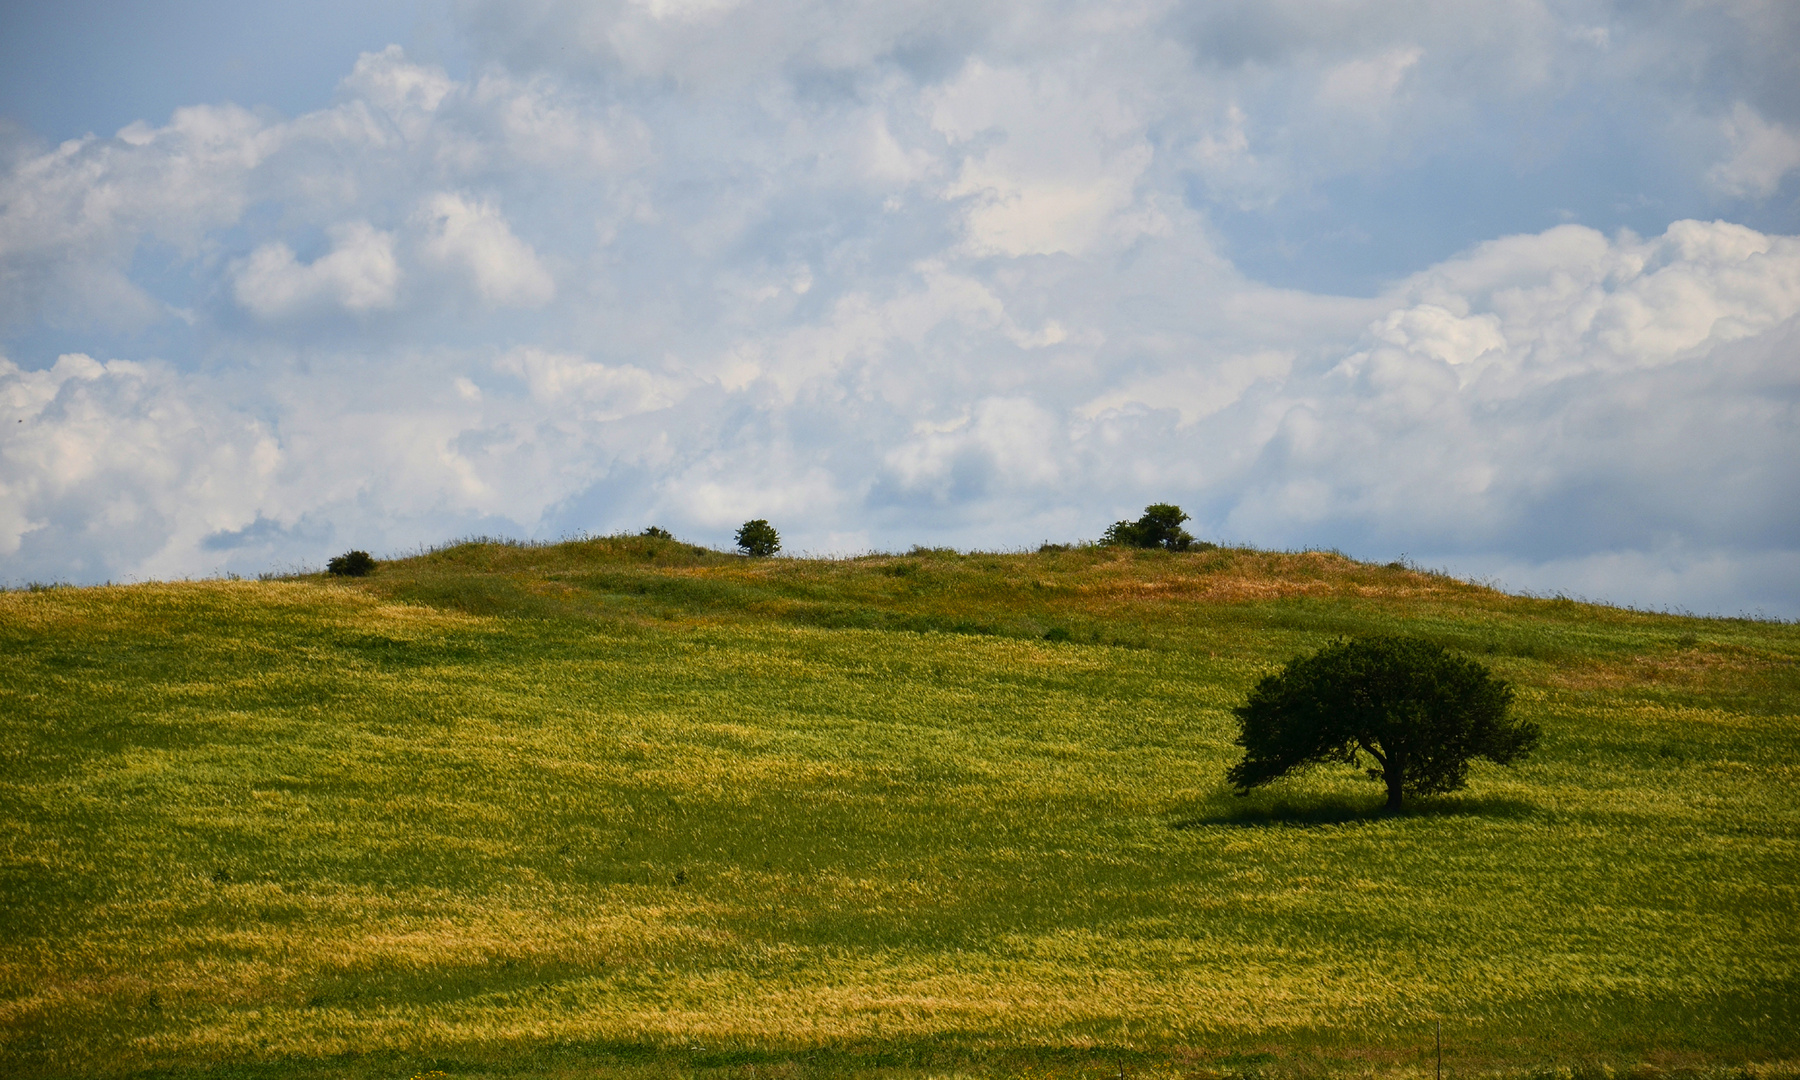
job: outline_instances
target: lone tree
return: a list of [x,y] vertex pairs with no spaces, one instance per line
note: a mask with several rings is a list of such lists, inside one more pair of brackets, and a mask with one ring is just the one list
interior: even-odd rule
[[1106,546],[1149,548],[1162,548],[1172,551],[1187,551],[1196,539],[1181,527],[1190,517],[1174,504],[1154,504],[1146,508],[1145,514],[1136,521],[1118,521],[1108,528],[1100,543]]
[[376,562],[368,552],[360,550],[353,550],[329,559],[327,563],[327,569],[330,574],[338,576],[366,576],[376,567]]
[[1513,690],[1478,663],[1417,638],[1376,636],[1335,642],[1311,656],[1299,657],[1255,685],[1244,705],[1235,709],[1245,758],[1226,773],[1240,795],[1316,762],[1341,762],[1357,766],[1363,753],[1375,762],[1367,775],[1386,783],[1388,811],[1400,809],[1404,796],[1449,792],[1465,787],[1470,760],[1479,756],[1504,765],[1521,759],[1535,747],[1542,731],[1535,723],[1507,718]]
[[744,523],[736,532],[735,538],[738,549],[748,556],[755,557],[768,557],[780,550],[780,539],[776,530],[765,519],[755,519]]

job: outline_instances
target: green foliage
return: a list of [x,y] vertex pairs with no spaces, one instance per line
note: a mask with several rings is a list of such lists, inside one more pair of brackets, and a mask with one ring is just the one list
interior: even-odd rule
[[374,570],[377,563],[367,551],[353,550],[328,559],[327,568],[329,573],[336,576],[359,577],[366,576]]
[[651,525],[646,528],[641,535],[648,538],[665,539],[673,539],[673,534],[667,530],[655,525]]
[[1243,793],[1311,764],[1336,761],[1356,766],[1364,753],[1376,762],[1367,775],[1386,784],[1388,810],[1399,810],[1405,795],[1443,794],[1466,787],[1470,760],[1479,756],[1503,765],[1520,760],[1539,743],[1541,728],[1531,721],[1508,719],[1513,689],[1475,661],[1453,655],[1435,643],[1404,636],[1374,636],[1334,642],[1310,656],[1293,659],[1280,672],[1263,678],[1234,712],[1240,727],[1237,742],[1246,752],[1226,778]]
[[[1118,521],[1107,529],[1100,542],[1104,546],[1145,548],[1160,548],[1171,551],[1187,551],[1195,547],[1195,538],[1181,527],[1190,517],[1174,504],[1151,504],[1136,522]],[[1211,550],[1215,545],[1201,543],[1199,550]]]
[[768,557],[779,551],[781,546],[779,535],[772,525],[766,519],[755,519],[746,522],[736,531],[735,540],[737,548],[749,557]]
[[[1378,1080],[1431,1076],[1431,1019],[1443,1017],[1447,1077],[1793,1080],[1755,1063],[1796,1058],[1800,924],[1800,626],[1660,615],[1520,597],[1317,552],[956,554],[753,561],[638,535],[552,544],[468,542],[384,564],[364,580],[174,583],[0,595],[0,1076],[393,1080],[440,1068],[455,1077],[919,1080],[990,1077]],[[1241,754],[1231,711],[1266,673],[1345,634],[1406,633],[1477,656],[1516,689],[1513,711],[1547,729],[1537,752],[1514,769],[1473,768],[1465,791],[1414,799],[1395,815],[1359,774],[1323,767],[1237,799],[1219,777]]]

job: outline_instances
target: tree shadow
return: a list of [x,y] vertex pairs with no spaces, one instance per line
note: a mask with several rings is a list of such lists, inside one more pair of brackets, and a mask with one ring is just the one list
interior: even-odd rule
[[1462,793],[1412,798],[1399,811],[1388,811],[1380,797],[1372,799],[1327,795],[1304,798],[1245,799],[1223,791],[1199,806],[1170,810],[1167,823],[1171,829],[1180,830],[1214,827],[1254,828],[1261,827],[1308,827],[1363,824],[1383,821],[1428,818],[1477,817],[1522,820],[1537,815],[1539,807],[1520,799]]

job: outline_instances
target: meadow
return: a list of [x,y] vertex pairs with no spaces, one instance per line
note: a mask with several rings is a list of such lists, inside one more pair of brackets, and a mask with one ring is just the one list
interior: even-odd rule
[[[1648,613],[1498,592],[1405,565],[1367,565],[1327,552],[1061,550],[744,560],[669,540],[615,536],[546,546],[473,541],[385,563],[369,578],[190,582],[0,593],[0,1074],[9,1077],[476,1077],[1433,1076],[1438,1025],[1447,1075],[1795,1077],[1800,1060],[1800,625]],[[1517,708],[1545,729],[1540,751],[1514,769],[1477,765],[1469,789],[1382,814],[1380,787],[1347,767],[1320,768],[1240,799],[1225,787],[1236,705],[1259,676],[1340,634],[1413,632],[1478,657],[1517,687]]]

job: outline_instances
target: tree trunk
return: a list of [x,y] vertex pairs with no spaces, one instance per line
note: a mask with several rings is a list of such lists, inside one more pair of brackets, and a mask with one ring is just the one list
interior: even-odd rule
[[1364,740],[1359,743],[1362,750],[1375,759],[1382,768],[1382,775],[1388,790],[1387,801],[1384,809],[1389,812],[1399,811],[1402,804],[1402,762],[1400,753],[1392,750],[1385,754],[1381,753],[1371,741]]

